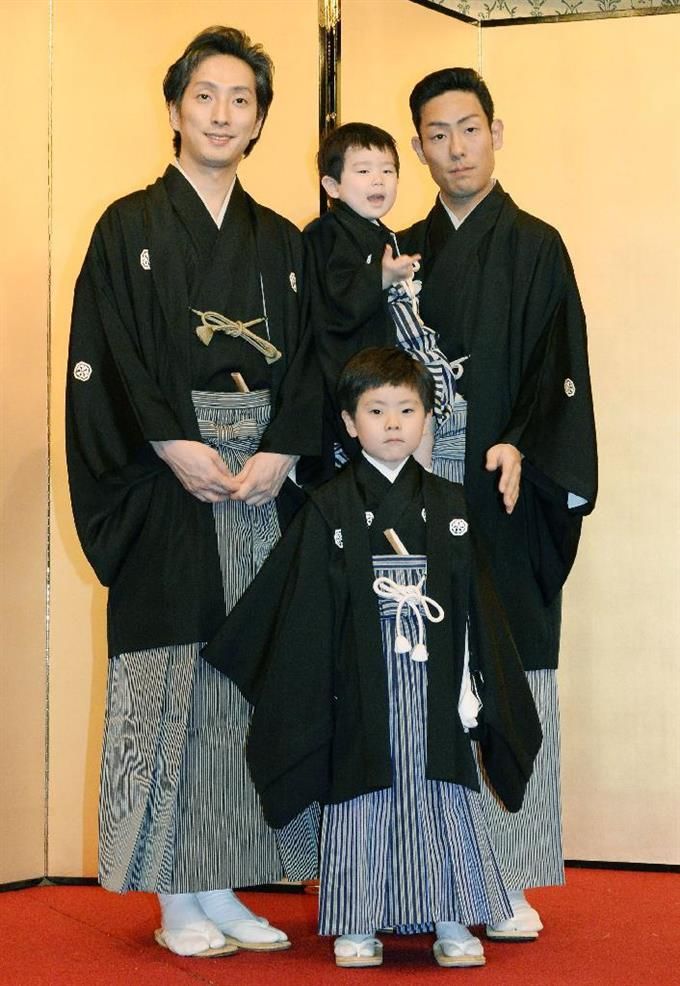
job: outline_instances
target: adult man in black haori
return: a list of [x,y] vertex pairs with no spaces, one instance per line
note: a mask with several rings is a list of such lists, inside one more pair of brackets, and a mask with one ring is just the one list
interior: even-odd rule
[[[440,346],[450,360],[465,360],[457,391],[467,402],[464,479],[469,508],[490,554],[495,583],[502,601],[541,716],[544,740],[521,811],[514,817],[504,812],[487,791],[484,807],[506,884],[513,889],[514,918],[486,931],[494,937],[518,940],[534,939],[542,927],[538,914],[524,899],[525,887],[563,883],[559,788],[559,744],[555,674],[559,650],[561,589],[575,558],[583,516],[594,508],[597,485],[597,459],[583,311],[569,258],[557,230],[520,210],[494,178],[495,153],[502,145],[503,129],[484,81],[471,69],[451,68],[432,73],[416,85],[409,100],[416,133],[412,143],[422,163],[427,165],[441,193],[429,215],[399,237],[404,252],[421,254],[421,311],[424,321],[438,333]],[[460,470],[448,478],[463,479]]]
[[199,644],[210,638],[255,574],[280,535],[279,516],[294,506],[287,476],[300,454],[317,454],[320,435],[298,292],[301,264],[300,235],[288,221],[254,202],[242,189],[235,172],[258,139],[273,96],[271,61],[261,47],[235,28],[214,27],[199,34],[165,76],[164,88],[177,158],[154,184],[112,204],[98,223],[76,288],[69,360],[67,415],[67,447],[72,503],[81,544],[102,583],[109,587],[108,622],[110,665],[100,807],[100,880],[107,889],[158,892],[163,922],[156,940],[181,955],[229,954],[238,948],[273,950],[289,947],[285,935],[248,911],[228,888],[265,882],[289,875],[313,875],[315,860],[304,857],[304,832],[278,842],[264,820],[242,755],[250,709],[234,687],[199,658]]

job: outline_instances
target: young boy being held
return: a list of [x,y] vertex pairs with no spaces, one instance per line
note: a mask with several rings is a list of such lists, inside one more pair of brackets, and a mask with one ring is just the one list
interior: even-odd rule
[[420,285],[412,280],[420,256],[400,255],[395,234],[380,222],[395,202],[399,171],[399,159],[395,141],[388,132],[366,123],[349,123],[330,132],[323,142],[317,158],[321,183],[328,196],[330,210],[304,230],[308,286],[316,347],[325,381],[328,407],[326,434],[327,455],[335,442],[335,458],[338,465],[358,454],[357,442],[343,428],[335,394],[340,371],[352,354],[368,346],[399,345],[424,363],[436,379],[435,417],[414,457],[429,469],[431,463],[433,432],[439,436],[451,429],[446,423],[454,411],[456,373],[439,350],[436,335],[422,323],[418,314],[416,292]]
[[348,432],[359,441],[364,453],[313,494],[203,656],[232,679],[255,707],[248,745],[248,762],[268,822],[279,829],[315,800],[323,804],[319,934],[335,936],[335,962],[341,966],[378,966],[383,958],[377,928],[392,926],[400,933],[435,932],[434,957],[441,967],[483,965],[482,945],[466,926],[504,918],[511,910],[479,809],[478,780],[469,732],[479,739],[492,783],[510,810],[518,810],[541,738],[535,710],[513,643],[469,531],[462,488],[425,472],[412,457],[433,414],[434,382],[424,365],[397,348],[373,348],[354,355],[341,374],[337,396]]

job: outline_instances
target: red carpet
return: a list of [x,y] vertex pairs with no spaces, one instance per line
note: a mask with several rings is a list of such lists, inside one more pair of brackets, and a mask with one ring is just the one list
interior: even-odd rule
[[485,944],[487,966],[481,969],[451,970],[437,968],[431,956],[432,936],[399,937],[384,936],[385,958],[382,969],[337,970],[332,961],[329,941],[315,935],[316,897],[301,894],[247,893],[243,897],[251,907],[286,929],[294,943],[291,951],[270,955],[243,953],[221,959],[181,959],[156,946],[151,935],[157,924],[155,901],[150,895],[132,894],[120,897],[93,887],[39,887],[0,894],[0,983],[4,986],[187,986],[198,983],[220,986],[364,986],[368,984],[416,984],[454,981],[461,986],[660,986],[680,985],[680,875],[669,873],[569,869],[567,886],[536,891],[529,896],[539,909],[546,927],[538,942],[521,945]]

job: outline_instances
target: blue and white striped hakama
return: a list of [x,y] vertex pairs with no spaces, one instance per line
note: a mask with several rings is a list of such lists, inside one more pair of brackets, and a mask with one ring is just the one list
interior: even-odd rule
[[[393,787],[323,808],[319,934],[370,933],[381,927],[393,927],[404,934],[431,930],[436,921],[458,921],[464,924],[501,920],[511,914],[507,897],[485,827],[478,794],[458,785],[425,778],[427,695],[427,665],[395,652],[395,601],[380,599],[382,637],[387,671]],[[385,576],[397,582],[416,584],[426,570],[423,556],[375,556],[375,576]],[[401,616],[401,630],[413,645],[417,640],[417,623],[410,609]],[[457,697],[452,697],[452,716],[457,715]]]
[[[201,659],[199,642],[119,655],[110,661],[100,795],[100,881],[106,889],[180,893],[250,885],[280,879],[285,871],[291,878],[313,876],[317,867],[314,823],[304,816],[276,835],[266,825],[248,772],[244,751],[251,710],[234,684]],[[275,503],[254,507],[234,500],[213,505],[226,608],[231,609],[264,562],[280,534]],[[202,439],[217,449],[232,472],[238,472],[256,450],[269,418],[269,392],[263,391],[245,394],[193,393]]]
[[[564,881],[561,816],[559,711],[556,675],[552,669],[526,671],[527,680],[533,694],[543,733],[543,742],[535,763],[521,810],[516,813],[508,812],[485,781],[482,785],[482,806],[505,884],[511,889],[524,889],[535,886],[561,885]],[[436,433],[433,454],[433,472],[451,481],[463,483],[465,476],[465,432],[467,412],[467,403],[457,394],[452,417],[446,422],[441,433]]]
[[[561,821],[559,715],[556,675],[553,670],[526,671],[529,685],[533,693],[543,732],[543,744],[535,763],[522,808],[517,814],[508,812],[485,781],[482,786],[483,809],[506,886],[513,889],[562,884],[564,879]],[[436,333],[425,325],[407,298],[402,287],[390,291],[390,310],[396,327],[398,344],[424,363],[434,376],[436,387],[434,441],[432,456],[433,472],[453,482],[465,483],[465,438],[468,405],[456,388],[451,376],[456,376],[440,350]],[[453,363],[462,369],[462,359]]]

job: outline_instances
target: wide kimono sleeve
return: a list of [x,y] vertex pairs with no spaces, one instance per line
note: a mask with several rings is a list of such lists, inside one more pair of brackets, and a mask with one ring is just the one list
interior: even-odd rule
[[520,246],[517,269],[531,272],[521,312],[514,313],[524,324],[515,328],[531,345],[510,419],[499,440],[516,446],[523,455],[523,479],[530,488],[527,504],[529,545],[533,566],[546,603],[553,599],[565,581],[576,556],[582,517],[594,509],[597,492],[597,450],[588,357],[585,318],[570,259],[559,235],[549,227],[545,227],[550,233],[535,259],[522,258]]
[[330,761],[333,730],[333,693],[334,655],[337,642],[337,605],[332,581],[329,545],[331,533],[314,504],[309,502],[298,514],[253,581],[202,654],[209,663],[233,680],[248,701],[255,706],[247,746],[247,758],[253,781],[260,796],[265,817],[273,827],[282,827],[311,802],[327,800],[330,783]]
[[113,206],[104,216],[95,230],[75,291],[68,361],[66,404],[66,446],[71,497],[77,530],[85,553],[102,583],[110,586],[143,520],[151,496],[153,479],[165,468],[149,447],[149,440],[182,436],[182,429],[155,381],[130,298],[122,232]]
[[542,742],[542,730],[531,691],[511,634],[507,619],[494,587],[492,577],[481,547],[475,539],[471,569],[469,616],[470,640],[470,664],[482,701],[477,727],[471,731],[471,737],[478,741],[483,765],[492,786],[509,811],[516,812],[521,808],[527,784],[532,774],[534,762]]

